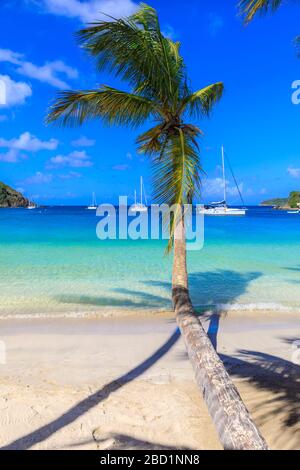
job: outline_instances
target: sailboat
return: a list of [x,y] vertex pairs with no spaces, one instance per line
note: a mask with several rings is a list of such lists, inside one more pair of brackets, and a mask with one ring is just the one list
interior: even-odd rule
[[95,192],[93,192],[92,195],[92,204],[86,208],[89,210],[97,210],[97,205]]
[[143,178],[141,175],[140,180],[140,202],[137,202],[137,196],[136,189],[134,193],[134,198],[135,202],[134,203],[130,208],[129,212],[138,212],[136,211],[143,212],[148,212],[147,203],[146,193],[145,196],[144,195],[146,206],[143,202],[143,190],[144,186],[143,182]]
[[[36,207],[35,203],[30,200],[29,201],[29,205],[27,206],[27,210],[31,210],[36,209],[37,205]],[[30,198],[31,200],[31,195]]]
[[[222,145],[222,169],[223,177],[224,199],[218,202],[213,202],[208,205],[205,205],[200,211],[206,215],[215,216],[244,216],[246,213],[246,209],[242,208],[243,209],[235,208],[231,208],[227,206],[226,182],[225,167],[225,157],[224,148]],[[234,175],[233,176],[234,180],[238,190],[240,196],[243,204],[243,199],[236,181]]]

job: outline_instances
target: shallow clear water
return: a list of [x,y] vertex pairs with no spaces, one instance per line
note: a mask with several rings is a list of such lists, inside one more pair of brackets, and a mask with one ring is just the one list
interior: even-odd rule
[[[55,207],[29,211],[24,209],[0,209],[0,315],[35,315],[96,313],[103,308],[117,310],[126,308],[145,309],[163,309],[170,306],[171,257],[164,257],[165,241],[99,241],[96,236],[97,218],[94,211],[88,211],[83,208]],[[198,306],[214,305],[248,309],[261,308],[290,310],[300,309],[300,215],[274,211],[267,208],[249,208],[246,217],[205,217],[205,245],[201,251],[189,252],[188,258],[191,292],[194,303]]]

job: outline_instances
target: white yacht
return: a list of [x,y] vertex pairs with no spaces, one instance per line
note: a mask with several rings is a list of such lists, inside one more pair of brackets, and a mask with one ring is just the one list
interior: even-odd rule
[[[227,206],[226,197],[227,199],[226,190],[226,186],[225,163],[225,159],[224,148],[222,145],[222,169],[223,177],[224,199],[218,202],[213,202],[208,205],[204,205],[204,207],[200,209],[201,213],[204,213],[204,215],[215,216],[244,216],[246,213],[246,209],[242,208],[231,208]],[[234,180],[236,185],[243,204],[242,194],[241,196],[240,190],[233,175]]]
[[92,204],[86,208],[89,210],[97,210],[97,207],[96,196],[94,192],[92,194]]
[[[134,204],[130,207],[129,212],[129,213],[142,212],[146,212],[148,211],[147,204],[147,199],[146,194],[144,189],[144,197],[143,196],[143,192],[144,186],[143,182],[143,178],[141,175],[140,180],[140,202],[137,202],[137,194],[135,189],[134,196]],[[143,201],[145,198],[145,203],[144,205]]]

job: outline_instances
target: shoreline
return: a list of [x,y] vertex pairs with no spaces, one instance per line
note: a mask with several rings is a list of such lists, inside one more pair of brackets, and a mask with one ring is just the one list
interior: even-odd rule
[[[68,311],[54,312],[56,311],[37,313],[16,313],[0,314],[0,325],[3,321],[16,320],[40,320],[81,319],[99,319],[97,320],[115,318],[119,319],[137,317],[137,318],[146,317],[160,318],[173,315],[173,310],[166,308],[140,308],[124,307],[120,308],[108,307],[102,307],[94,311],[89,310],[73,311]],[[290,306],[274,303],[262,303],[256,303],[242,304],[238,303],[226,304],[220,304],[205,306],[195,306],[195,311],[199,316],[216,314],[223,315],[228,315],[255,316],[259,314],[262,316],[268,316],[285,315],[298,317],[300,312],[300,306]]]

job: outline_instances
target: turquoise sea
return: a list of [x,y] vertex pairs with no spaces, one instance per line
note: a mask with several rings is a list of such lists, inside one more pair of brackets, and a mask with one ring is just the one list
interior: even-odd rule
[[[69,315],[94,314],[104,310],[108,312],[127,309],[164,309],[170,307],[170,289],[172,258],[164,256],[165,241],[100,241],[96,236],[96,225],[99,220],[94,212],[78,207],[51,207],[32,210],[18,209],[0,209],[0,316]],[[251,207],[245,217],[205,217],[205,244],[201,251],[189,252],[188,259],[191,292],[194,303],[200,307],[213,306],[221,309],[225,304],[228,309],[274,309],[287,311],[300,309],[300,215],[274,211],[268,208]]]

